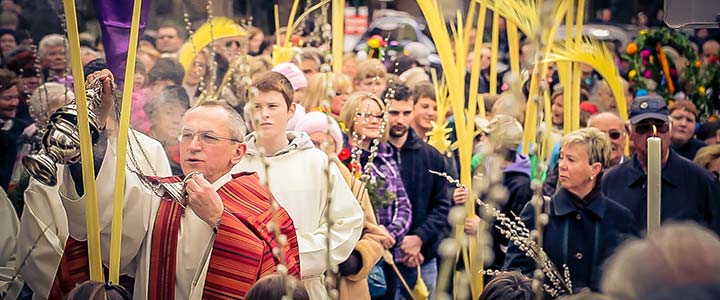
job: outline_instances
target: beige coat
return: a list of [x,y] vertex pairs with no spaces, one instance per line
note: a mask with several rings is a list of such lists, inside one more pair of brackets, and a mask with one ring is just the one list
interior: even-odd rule
[[360,204],[364,212],[364,224],[363,233],[354,250],[360,253],[363,265],[360,271],[356,274],[349,276],[340,278],[338,289],[340,300],[367,300],[371,299],[367,282],[367,278],[374,265],[379,261],[385,250],[381,243],[389,237],[388,233],[378,226],[372,205],[370,202],[367,191],[363,183],[352,175],[350,171],[342,164],[338,164],[344,177]]

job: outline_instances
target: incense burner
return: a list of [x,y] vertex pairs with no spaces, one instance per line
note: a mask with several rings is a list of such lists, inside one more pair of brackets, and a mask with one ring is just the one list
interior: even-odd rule
[[[80,162],[80,134],[77,126],[78,120],[78,112],[76,100],[55,111],[50,117],[44,131],[38,153],[25,156],[22,160],[23,164],[33,178],[46,185],[53,186],[57,183],[57,164],[65,165]],[[93,144],[97,143],[101,129],[98,125],[98,118],[101,102],[101,85],[94,85],[97,87],[86,89],[86,95],[88,102],[88,116],[91,136]]]

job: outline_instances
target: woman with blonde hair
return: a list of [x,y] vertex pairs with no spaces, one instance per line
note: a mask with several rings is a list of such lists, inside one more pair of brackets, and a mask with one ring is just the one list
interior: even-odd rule
[[716,144],[703,147],[697,152],[695,157],[693,161],[698,165],[712,173],[716,178],[720,178],[720,144]]
[[[636,223],[630,211],[602,194],[600,184],[603,171],[609,164],[611,145],[606,134],[595,128],[583,128],[568,134],[562,139],[559,164],[559,180],[562,186],[549,201],[547,197],[541,213],[547,214],[548,221],[544,229],[543,248],[551,262],[560,270],[566,264],[571,271],[572,286],[576,289],[587,288],[598,291],[603,263],[626,238],[637,235]],[[510,270],[516,269],[527,275],[532,274],[537,264],[511,241],[503,267]],[[528,229],[533,230],[535,223],[535,206],[527,204],[521,214],[521,218]]]
[[[369,193],[370,202],[375,209],[378,224],[389,233],[390,237],[383,241],[384,248],[392,251],[395,262],[402,262],[403,256],[399,246],[410,228],[412,213],[411,205],[402,181],[399,166],[394,157],[393,148],[387,143],[386,116],[386,106],[384,102],[374,95],[367,92],[357,92],[351,94],[340,115],[340,121],[346,125],[349,140],[354,150],[359,148],[359,167],[351,166],[351,171],[362,173]],[[391,269],[385,267],[385,277],[393,274]],[[391,287],[387,292],[390,296],[395,292]]]
[[[338,287],[340,300],[348,300],[352,299],[363,300],[369,300],[371,296],[367,279],[374,266],[381,258],[384,252],[383,241],[391,238],[387,232],[378,225],[375,215],[365,184],[359,179],[351,174],[348,168],[343,165],[341,161],[342,157],[328,155],[332,160],[336,162],[342,175],[363,209],[364,217],[363,232],[350,257],[338,266],[340,277]],[[305,114],[296,126],[295,131],[308,133],[315,146],[329,153],[339,154],[343,148],[343,141],[342,132],[337,122],[322,112],[315,111]],[[312,78],[317,78],[325,73],[321,73]]]
[[315,75],[309,80],[304,99],[299,103],[309,111],[313,111],[322,110],[321,107],[323,101],[328,98],[328,84],[331,83],[334,93],[330,101],[330,111],[335,118],[338,119],[340,114],[349,94],[352,90],[352,84],[350,80],[345,74],[329,73],[319,73]]

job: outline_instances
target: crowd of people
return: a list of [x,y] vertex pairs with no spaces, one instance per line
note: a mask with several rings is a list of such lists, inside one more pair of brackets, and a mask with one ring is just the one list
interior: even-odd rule
[[[475,177],[503,174],[501,199],[489,203],[506,216],[518,216],[530,231],[542,223],[542,248],[551,264],[569,269],[571,299],[717,299],[720,295],[720,123],[714,118],[700,120],[700,108],[687,98],[664,99],[654,88],[640,89],[628,82],[628,69],[617,49],[614,54],[623,79],[628,119],[623,121],[609,83],[584,64],[580,97],[581,129],[564,133],[564,99],[571,89],[561,86],[554,66],[545,79],[551,90],[551,128],[542,128],[553,143],[545,174],[536,174],[539,156],[522,153],[527,90],[513,92],[507,52],[507,39],[501,40],[497,91],[491,91],[491,44],[473,48],[481,52],[478,91],[483,96],[487,117],[474,116],[473,165],[461,166],[456,149],[442,153],[428,143],[440,113],[452,123],[454,111],[437,111],[442,96],[431,79],[431,70],[439,68],[427,59],[430,49],[418,42],[403,45],[404,50],[382,57],[377,52],[344,54],[342,72],[330,72],[329,44],[315,35],[294,39],[294,56],[278,64],[272,58],[275,36],[219,17],[206,45],[195,44],[182,24],[170,20],[145,31],[138,46],[134,78],[125,78],[133,87],[124,193],[119,283],[90,282],[85,188],[81,161],[67,161],[54,170],[56,185],[46,185],[31,176],[22,158],[37,153],[57,109],[76,101],[70,64],[83,64],[86,86],[102,86],[98,136],[93,148],[103,266],[108,268],[116,165],[119,106],[118,73],[111,70],[100,37],[80,33],[82,62],[70,61],[67,36],[49,33],[38,40],[36,48],[18,29],[22,22],[4,24],[7,15],[21,16],[22,7],[4,1],[0,15],[0,193],[0,297],[11,299],[278,299],[290,292],[294,299],[416,299],[423,289],[435,300],[443,280],[440,264],[453,259],[455,270],[464,270],[462,259],[442,254],[441,241],[453,235],[449,217],[452,208],[479,199],[499,198],[495,193],[455,185],[431,170],[458,178],[461,170],[470,167]],[[460,226],[467,236],[486,236],[493,252],[485,255],[485,269],[504,271],[489,278],[479,299],[536,299],[536,261],[520,242],[506,235],[500,225],[485,214],[483,204],[476,203],[477,216],[466,216]],[[661,138],[662,183],[660,229],[647,233],[648,137]],[[704,30],[692,38],[703,64],[719,63],[720,45],[714,32]],[[522,67],[530,70],[533,46],[521,40]],[[466,96],[470,87],[471,51],[467,57]],[[455,293],[471,288],[457,283],[443,292]],[[543,196],[543,206],[530,204],[536,192]]]

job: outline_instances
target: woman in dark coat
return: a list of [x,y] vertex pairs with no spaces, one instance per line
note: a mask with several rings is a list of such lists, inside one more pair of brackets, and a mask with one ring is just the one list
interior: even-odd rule
[[[543,213],[548,215],[549,222],[543,229],[543,248],[552,262],[562,273],[562,265],[568,265],[573,288],[578,289],[587,287],[597,292],[602,272],[602,266],[604,262],[625,239],[631,236],[638,236],[634,220],[630,211],[602,194],[600,188],[600,182],[603,170],[607,167],[611,150],[611,145],[606,134],[595,128],[582,128],[563,137],[559,163],[559,179],[561,187],[551,200],[546,202],[543,208]],[[510,270],[516,269],[527,275],[531,275],[537,264],[513,243],[511,243],[505,261],[504,268]],[[529,230],[535,227],[534,206],[529,202],[520,215]]]

